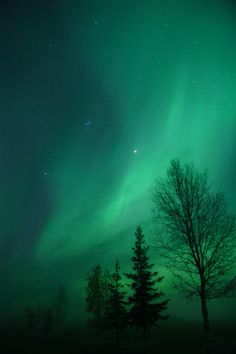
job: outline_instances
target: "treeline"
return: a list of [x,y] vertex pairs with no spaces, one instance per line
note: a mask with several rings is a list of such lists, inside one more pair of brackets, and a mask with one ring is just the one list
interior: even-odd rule
[[[169,168],[164,176],[156,180],[152,191],[153,213],[156,231],[153,241],[153,249],[162,259],[173,275],[175,288],[183,296],[187,298],[198,298],[200,302],[199,309],[202,315],[205,340],[207,347],[210,330],[210,323],[208,309],[208,302],[217,298],[232,296],[236,294],[235,255],[235,216],[228,210],[223,194],[213,191],[206,172],[198,172],[192,164],[184,164],[176,159],[171,161]],[[116,337],[116,344],[119,349],[121,331],[128,327],[141,331],[142,337],[146,339],[152,328],[159,325],[160,321],[168,318],[166,313],[168,302],[161,288],[163,277],[154,270],[154,266],[150,261],[142,229],[138,226],[135,235],[135,243],[133,248],[132,265],[132,272],[125,274],[121,272],[119,261],[114,261],[114,268],[113,272],[103,270],[101,265],[96,265],[89,273],[87,277],[86,300],[86,308],[90,315],[89,324],[94,327],[106,330],[114,330]],[[30,308],[25,311],[24,322],[25,332],[32,336],[39,332],[48,335],[65,319],[68,300],[65,288],[60,286],[54,302],[47,309]],[[128,292],[124,287],[124,278],[128,283]]]
[[125,292],[121,274],[119,261],[115,260],[114,271],[112,275],[109,271],[104,271],[99,264],[94,267],[88,275],[87,280],[86,298],[87,310],[92,316],[88,323],[92,326],[106,330],[114,330],[116,339],[116,347],[119,348],[120,344],[120,335],[123,330],[128,327],[141,331],[144,341],[150,332],[151,328],[156,327],[160,320],[165,320],[169,317],[165,314],[169,300],[160,300],[164,295],[163,291],[159,289],[159,284],[163,280],[163,276],[159,276],[158,272],[153,270],[154,264],[150,263],[148,253],[149,247],[145,245],[145,239],[141,227],[138,225],[135,235],[135,244],[133,248],[132,267],[133,272],[123,274],[129,281],[130,292]]
[[[235,266],[236,262],[235,247],[235,215],[228,210],[223,194],[215,191],[209,181],[207,171],[198,172],[193,164],[183,164],[179,159],[173,159],[164,177],[157,178],[152,190],[153,214],[156,228],[153,243],[154,250],[161,256],[167,267],[173,274],[175,289],[186,298],[199,298],[206,348],[209,342],[210,324],[208,308],[208,302],[214,299],[236,295],[236,283]],[[168,318],[161,313],[167,308],[168,300],[160,301],[163,292],[156,286],[164,279],[153,272],[153,264],[149,264],[148,249],[145,244],[141,228],[137,227],[136,240],[133,250],[133,273],[124,275],[130,280],[131,294],[125,295],[122,289],[118,262],[112,277],[104,273],[99,265],[95,267],[88,277],[87,298],[87,310],[93,314],[91,321],[92,325],[106,327],[110,329],[115,327],[118,338],[120,332],[126,325],[141,330],[145,339],[150,329],[157,324],[159,320]]]
[[27,337],[32,338],[42,337],[49,338],[53,332],[59,330],[65,323],[66,318],[67,314],[68,298],[66,288],[64,285],[59,285],[54,299],[49,306],[43,307],[41,305],[37,305],[33,307],[29,307],[25,308],[21,318],[14,316],[10,319],[9,328],[9,333],[14,336],[19,335],[23,335]]

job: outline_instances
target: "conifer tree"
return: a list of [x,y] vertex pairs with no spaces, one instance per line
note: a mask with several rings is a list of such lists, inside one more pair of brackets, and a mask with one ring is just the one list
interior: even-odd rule
[[162,315],[162,311],[166,310],[168,302],[168,300],[160,302],[156,301],[165,294],[156,288],[156,284],[160,283],[163,279],[163,276],[159,277],[157,272],[151,271],[154,265],[149,263],[149,256],[147,255],[149,247],[145,245],[145,240],[140,226],[138,226],[135,233],[135,245],[133,249],[134,254],[132,258],[134,272],[126,274],[127,277],[133,281],[130,285],[133,293],[129,296],[128,301],[130,308],[128,313],[130,326],[142,331],[142,335],[143,339],[146,339],[152,327],[156,327],[159,320],[164,320],[169,317]]
[[126,292],[122,290],[123,286],[121,283],[120,268],[119,262],[120,261],[116,260],[115,265],[115,271],[112,276],[114,281],[110,285],[110,296],[108,300],[108,309],[106,315],[106,328],[115,330],[116,336],[116,351],[119,352],[120,342],[120,334],[122,330],[125,326],[127,322],[126,302],[125,297]]
[[110,295],[111,274],[107,271],[104,272],[101,266],[98,263],[90,272],[87,277],[86,300],[87,307],[87,311],[91,313],[94,317],[88,322],[92,325],[96,327],[103,327],[105,314],[107,312],[109,293]]

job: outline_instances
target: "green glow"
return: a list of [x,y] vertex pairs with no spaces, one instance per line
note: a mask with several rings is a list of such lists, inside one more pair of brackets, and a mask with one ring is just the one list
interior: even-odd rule
[[[116,6],[110,5],[90,20],[92,25],[88,26],[89,16],[82,25],[82,31],[86,31],[87,39],[86,46],[94,69],[92,75],[99,78],[102,87],[107,87],[100,103],[96,102],[91,115],[90,108],[85,106],[82,120],[92,119],[91,131],[100,125],[101,142],[99,135],[97,147],[95,142],[94,154],[86,156],[86,144],[91,144],[88,130],[84,141],[82,126],[77,142],[69,141],[70,146],[62,156],[58,155],[57,160],[61,167],[61,171],[58,176],[44,179],[55,196],[55,208],[40,238],[36,252],[39,257],[48,254],[53,257],[77,254],[91,245],[113,237],[117,233],[150,217],[149,190],[155,177],[164,170],[170,158],[175,156],[194,161],[202,166],[209,166],[211,173],[216,174],[217,183],[224,188],[217,176],[218,169],[222,166],[224,157],[233,149],[233,134],[229,135],[235,129],[236,53],[234,36],[235,30],[230,21],[230,14],[219,4],[215,6],[187,6],[186,11],[165,2],[150,1],[148,6],[144,4],[126,7],[124,15],[115,11]],[[114,130],[119,125],[119,136],[114,136],[114,141],[109,141],[109,125],[104,124],[102,114],[104,105],[113,104],[118,107],[118,112],[112,122]],[[81,23],[78,17],[78,25],[74,35],[76,44],[76,34],[80,39]],[[77,115],[81,117],[81,107],[78,102]],[[77,51],[74,42],[70,50]],[[101,112],[97,111],[96,104],[101,106]],[[137,149],[138,153],[134,155],[133,150]],[[110,184],[110,176],[114,180]],[[93,20],[98,22],[93,25]]]

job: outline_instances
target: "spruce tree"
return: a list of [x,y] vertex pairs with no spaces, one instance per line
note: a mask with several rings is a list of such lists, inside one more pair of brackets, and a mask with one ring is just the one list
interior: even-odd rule
[[165,294],[156,288],[156,284],[160,283],[163,279],[163,276],[159,277],[157,272],[151,271],[154,265],[149,263],[149,256],[147,255],[149,247],[145,245],[145,240],[140,226],[138,226],[135,233],[135,246],[132,248],[134,253],[132,259],[134,272],[126,274],[127,277],[133,281],[130,285],[133,293],[129,296],[128,301],[130,308],[128,313],[130,326],[142,331],[142,335],[143,339],[146,339],[152,327],[156,327],[159,320],[164,320],[169,317],[162,315],[162,311],[166,310],[168,302],[168,300],[160,302],[156,301]]
[[116,260],[115,265],[115,271],[112,276],[114,281],[110,285],[110,296],[108,300],[108,309],[106,315],[106,328],[115,330],[116,336],[116,351],[119,352],[120,342],[120,334],[122,330],[125,326],[127,322],[126,302],[125,297],[126,292],[122,291],[123,285],[121,284],[120,267],[118,260]]

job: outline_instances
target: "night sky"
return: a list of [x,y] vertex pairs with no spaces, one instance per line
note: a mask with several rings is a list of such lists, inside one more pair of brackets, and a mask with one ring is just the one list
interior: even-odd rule
[[165,172],[171,158],[178,157],[186,162],[194,162],[199,169],[207,167],[214,187],[224,192],[228,205],[236,212],[236,7],[233,0],[90,0],[18,1],[1,2],[0,15],[0,197],[0,269],[2,306],[11,310],[21,308],[30,302],[46,301],[55,291],[58,283],[65,283],[74,298],[88,269],[97,262],[110,265],[117,255],[127,265],[136,225],[142,224],[147,237],[152,224],[151,203],[151,189],[156,177]]

